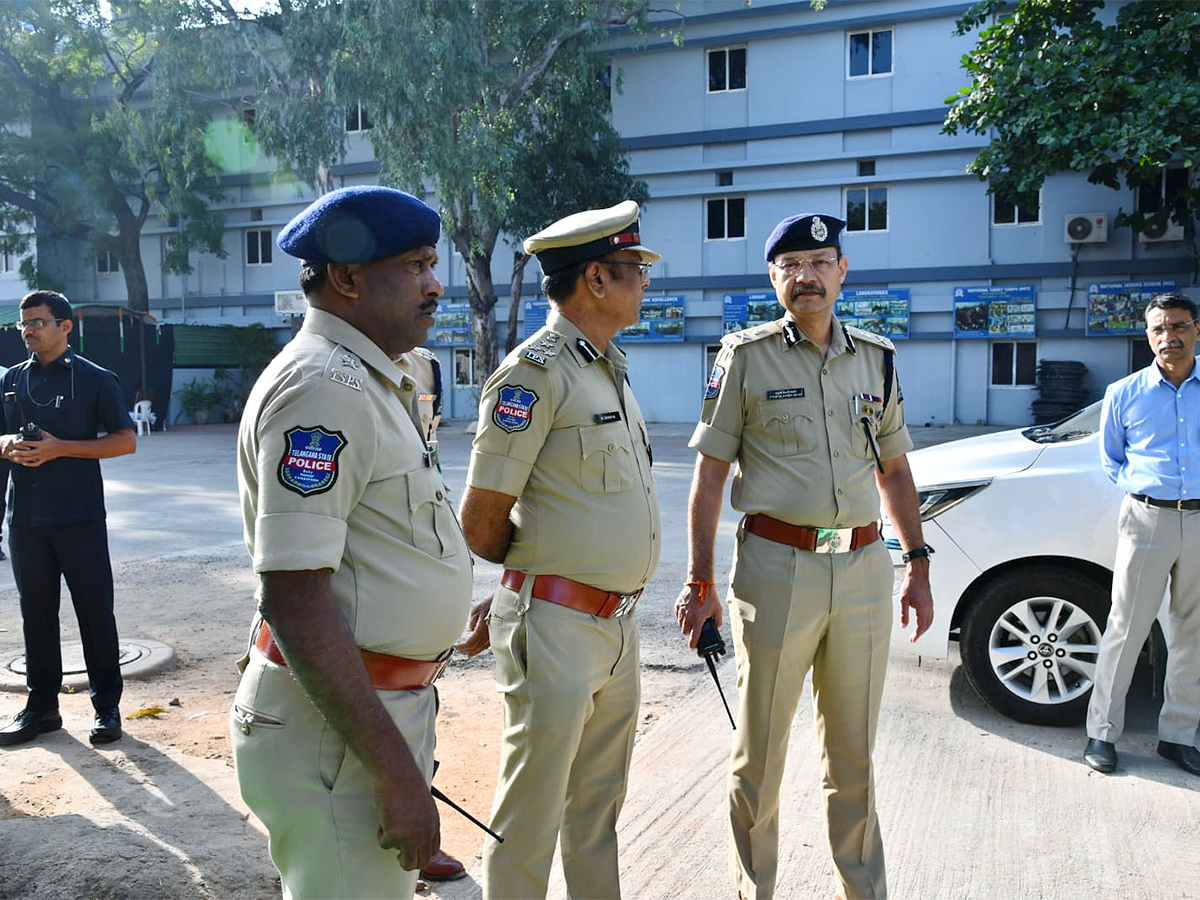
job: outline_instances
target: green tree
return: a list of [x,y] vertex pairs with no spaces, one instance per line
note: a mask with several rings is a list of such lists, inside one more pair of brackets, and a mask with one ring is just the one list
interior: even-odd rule
[[[264,148],[320,189],[317,174],[339,160],[344,144],[324,143],[322,153],[311,154],[310,135],[271,107],[305,111],[298,120],[341,123],[345,108],[360,102],[375,124],[368,133],[380,170],[379,181],[420,194],[431,188],[437,195],[447,236],[464,259],[479,380],[483,380],[496,366],[494,309],[497,299],[490,269],[495,246],[516,200],[517,167],[527,161],[528,129],[540,127],[536,107],[570,78],[594,76],[594,52],[615,25],[644,26],[647,9],[646,0],[376,0],[366,3],[325,0],[283,0],[278,13],[249,23],[224,0],[194,0],[207,9],[222,12],[245,38],[256,42],[254,78],[262,85],[277,77],[277,91],[264,90],[258,97],[260,116],[254,125]],[[278,122],[276,129],[259,128],[259,120]]]
[[533,120],[519,133],[519,151],[513,167],[512,196],[503,230],[513,240],[513,260],[510,301],[505,348],[509,352],[517,345],[517,314],[521,303],[524,271],[531,257],[523,252],[522,240],[560,218],[583,209],[608,207],[628,198],[644,203],[650,195],[645,182],[631,177],[618,134],[609,121],[610,102],[608,67],[595,59],[592,68],[549,78],[534,102],[526,110]]
[[[27,243],[13,235],[32,231],[82,241],[92,250],[110,253],[119,261],[131,308],[147,311],[149,294],[140,248],[141,231],[152,211],[177,216],[181,223],[167,264],[168,270],[187,271],[187,251],[195,245],[221,256],[222,219],[211,207],[221,198],[220,169],[205,152],[209,103],[182,100],[180,91],[204,84],[203,70],[185,71],[171,65],[169,47],[186,38],[187,21],[179,4],[170,0],[15,0],[0,5],[0,205],[0,221],[12,249],[27,250]],[[52,280],[66,273],[35,272],[25,261],[27,279]]]
[[[1193,167],[1200,144],[1200,3],[1142,1],[1119,6],[1111,25],[1096,18],[1104,4],[1098,0],[988,0],[976,4],[956,23],[959,35],[981,28],[976,47],[962,59],[973,83],[946,100],[951,106],[943,131],[991,134],[991,140],[969,167],[995,191],[1011,196],[1039,188],[1047,176],[1060,171],[1086,172],[1090,182],[1117,189],[1155,184],[1170,161]],[[1170,214],[1179,223],[1200,212],[1200,190],[1189,182],[1176,195],[1176,204],[1156,211],[1135,210],[1118,216],[1115,224],[1141,229],[1150,219],[1161,225]]]

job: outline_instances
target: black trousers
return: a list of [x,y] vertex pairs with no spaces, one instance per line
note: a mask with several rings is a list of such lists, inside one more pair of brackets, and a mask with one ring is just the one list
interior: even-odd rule
[[114,613],[114,590],[105,521],[101,520],[43,527],[9,525],[9,546],[15,580],[19,592],[25,642],[29,707],[43,710],[57,708],[62,676],[59,616],[61,581],[64,577],[76,612],[90,685],[91,703],[98,710],[119,705],[123,684],[119,664],[119,645]]

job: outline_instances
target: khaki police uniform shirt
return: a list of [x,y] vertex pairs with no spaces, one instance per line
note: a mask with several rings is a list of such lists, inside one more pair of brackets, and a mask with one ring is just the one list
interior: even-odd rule
[[861,419],[867,418],[883,461],[904,454],[913,446],[904,422],[902,398],[894,370],[886,408],[884,398],[885,353],[893,351],[890,340],[834,321],[827,357],[790,319],[786,318],[725,336],[707,386],[701,417],[688,446],[716,459],[739,463],[730,494],[733,507],[745,513],[762,513],[795,525],[835,528],[863,526],[879,518],[880,506],[875,477],[875,458]]
[[515,529],[504,565],[529,574],[555,574],[607,591],[630,593],[644,586],[656,568],[661,544],[660,514],[650,471],[648,431],[626,377],[627,359],[611,341],[602,356],[568,319],[553,309],[546,326],[508,355],[485,385],[467,479],[469,486],[518,497],[512,513]]
[[415,383],[416,387],[412,394],[411,412],[418,423],[422,437],[436,449],[437,432],[442,416],[442,396],[443,384],[441,380],[440,363],[433,352],[423,347],[416,347],[395,359],[396,366]]
[[419,659],[435,658],[453,644],[464,627],[472,593],[470,557],[440,473],[432,464],[411,413],[415,383],[370,339],[342,319],[311,307],[299,334],[266,369],[250,395],[239,429],[238,470],[246,542],[256,572],[332,569],[332,594],[362,649]]

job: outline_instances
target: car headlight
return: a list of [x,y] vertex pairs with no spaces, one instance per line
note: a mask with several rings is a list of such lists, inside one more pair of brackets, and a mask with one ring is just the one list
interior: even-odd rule
[[920,490],[918,495],[920,516],[922,521],[928,521],[940,515],[986,487],[991,483],[991,479],[982,481],[948,486],[937,486]]

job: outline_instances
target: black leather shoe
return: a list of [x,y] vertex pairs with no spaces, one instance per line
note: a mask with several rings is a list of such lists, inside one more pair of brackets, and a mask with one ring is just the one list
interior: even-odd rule
[[113,707],[96,711],[93,727],[90,733],[89,740],[93,745],[110,743],[122,738],[122,732],[119,708]]
[[12,721],[0,729],[0,746],[14,746],[34,740],[38,735],[60,729],[62,725],[62,720],[57,708],[46,710],[39,710],[26,707],[14,717]]
[[1117,763],[1117,753],[1113,743],[1096,739],[1089,739],[1083,757],[1086,764],[1096,771],[1107,774],[1115,770]]
[[1200,750],[1190,745],[1160,741],[1157,751],[1160,756],[1174,763],[1188,773],[1200,776]]

